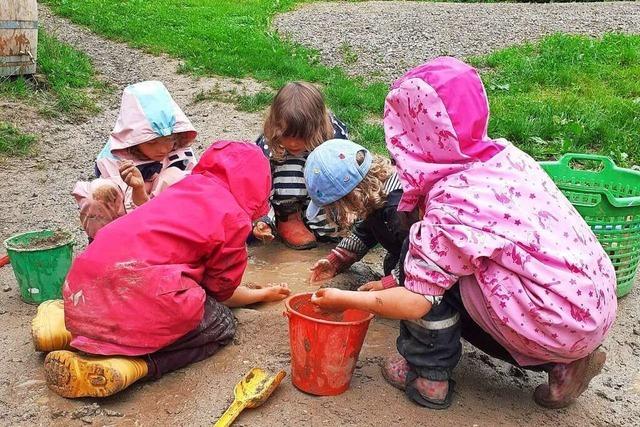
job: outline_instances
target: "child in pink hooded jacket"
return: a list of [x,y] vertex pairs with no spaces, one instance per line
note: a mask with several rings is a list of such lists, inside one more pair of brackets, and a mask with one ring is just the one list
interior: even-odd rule
[[146,81],[127,86],[124,90],[118,119],[107,143],[98,155],[95,164],[96,179],[90,182],[81,181],[76,184],[72,193],[79,205],[81,223],[90,240],[94,238],[98,230],[113,220],[133,210],[189,174],[197,162],[194,154],[190,147],[197,134],[190,121],[174,101],[164,85],[158,81]]
[[550,383],[538,386],[533,399],[542,406],[558,408],[568,405],[586,389],[592,377],[599,373],[607,356],[599,348],[615,318],[617,304],[615,291],[616,281],[613,266],[586,223],[534,160],[504,139],[494,140],[487,136],[489,111],[486,93],[476,70],[453,58],[441,57],[410,71],[395,83],[385,102],[384,123],[387,145],[395,161],[404,192],[398,210],[418,214],[421,220],[412,225],[405,246],[405,260],[397,288],[383,289],[375,284],[364,287],[375,292],[360,293],[326,289],[318,291],[313,299],[322,307],[338,309],[352,306],[402,320],[397,346],[400,354],[390,358],[383,369],[384,377],[418,403],[435,409],[449,407],[453,385],[451,375],[461,356],[460,337],[492,356],[526,368],[548,371]]

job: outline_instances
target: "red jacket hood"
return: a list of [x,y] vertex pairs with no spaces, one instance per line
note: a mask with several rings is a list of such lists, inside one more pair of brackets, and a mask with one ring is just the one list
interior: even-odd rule
[[232,141],[217,141],[204,153],[192,172],[194,174],[200,174],[215,177],[225,185],[233,195],[240,207],[254,220],[268,213],[268,200],[271,189],[271,178],[269,161],[254,143]]

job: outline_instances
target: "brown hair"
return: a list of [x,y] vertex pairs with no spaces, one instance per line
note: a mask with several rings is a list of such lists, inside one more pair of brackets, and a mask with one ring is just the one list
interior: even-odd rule
[[[389,159],[378,155],[373,155],[373,160],[370,169],[363,179],[350,193],[338,200],[325,206],[325,210],[329,218],[338,225],[341,231],[347,232],[356,219],[363,219],[367,217],[374,211],[382,207],[386,201],[387,195],[384,191],[384,184],[390,178],[394,171],[394,169]],[[365,155],[365,151],[359,151],[356,156],[356,160],[360,164],[364,161]]]
[[[181,148],[185,147],[190,142],[191,136],[189,132],[178,132],[170,135],[174,138],[174,147],[172,151]],[[148,160],[148,158],[143,154],[139,148],[139,144],[133,146],[126,149],[130,156],[131,156],[138,160]],[[162,137],[157,137],[145,142],[146,143],[152,143]]]
[[284,160],[285,150],[280,142],[283,137],[299,138],[304,140],[306,149],[311,151],[325,141],[330,139],[334,136],[334,132],[327,107],[326,107],[322,93],[314,86],[305,82],[291,82],[282,87],[275,96],[264,124],[264,135],[270,146],[273,160],[280,161]]

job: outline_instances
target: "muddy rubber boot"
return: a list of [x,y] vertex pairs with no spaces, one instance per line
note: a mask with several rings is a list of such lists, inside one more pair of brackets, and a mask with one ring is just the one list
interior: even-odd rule
[[300,211],[291,214],[284,220],[278,221],[277,227],[277,231],[283,243],[290,248],[300,250],[313,248],[317,246],[317,242],[313,233],[307,229],[302,219]]
[[388,357],[385,363],[382,367],[382,374],[386,381],[394,387],[404,391],[405,389],[406,380],[410,367],[406,359],[399,354],[395,354],[395,355]]
[[62,300],[50,300],[42,303],[38,306],[37,313],[31,324],[31,331],[33,343],[36,351],[47,352],[59,350],[71,349],[70,344],[72,337],[69,331],[66,329],[64,319],[64,306]]
[[146,376],[148,372],[147,362],[143,358],[124,357],[89,356],[65,350],[50,352],[45,359],[45,374],[48,387],[53,391],[66,398],[94,397],[104,397],[112,395],[126,388],[136,381]]
[[386,381],[394,387],[405,391],[408,396],[414,401],[422,406],[434,409],[447,409],[451,404],[454,382],[450,380],[436,381],[417,376],[415,372],[411,372],[410,366],[406,359],[399,354],[396,354],[387,358],[382,368],[382,374]]
[[600,373],[606,360],[606,353],[600,349],[596,349],[590,355],[569,364],[556,364],[549,373],[549,380],[548,384],[543,384],[537,387],[534,394],[534,399],[536,403],[543,407],[555,409],[562,408],[568,406],[572,403],[587,389],[591,379]]

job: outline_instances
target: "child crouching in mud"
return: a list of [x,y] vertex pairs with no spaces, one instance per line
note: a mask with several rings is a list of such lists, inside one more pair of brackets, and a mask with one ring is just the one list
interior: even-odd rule
[[63,288],[64,312],[60,302],[53,301],[42,304],[33,323],[32,333],[37,351],[51,351],[45,358],[45,369],[48,386],[57,393],[68,398],[109,396],[122,390],[139,379],[156,379],[169,372],[209,357],[233,339],[236,325],[230,308],[259,302],[283,300],[290,293],[286,285],[253,289],[240,285],[248,258],[245,242],[252,230],[252,221],[267,213],[271,186],[269,162],[257,146],[247,143],[223,141],[211,145],[189,176],[127,215],[103,227],[94,240],[74,261]]
[[[614,267],[586,223],[535,161],[507,141],[490,139],[487,135],[489,108],[484,88],[476,70],[457,60],[444,56],[408,72],[394,84],[386,100],[384,118],[387,146],[394,158],[404,192],[398,210],[421,214],[411,227],[398,287],[370,292],[354,292],[331,289],[319,289],[311,300],[325,309],[359,308],[382,316],[401,320],[397,348],[400,354],[389,358],[383,368],[384,377],[420,405],[437,409],[449,407],[453,389],[452,372],[461,357],[461,337],[489,355],[521,367],[548,372],[548,383],[536,387],[533,400],[544,407],[559,408],[569,405],[585,391],[591,379],[601,371],[607,355],[599,348],[613,322],[617,308]],[[336,163],[356,161],[347,156],[319,166],[319,173],[331,175]],[[312,158],[322,150],[322,145],[310,155],[305,176],[313,176]],[[329,188],[308,188],[314,201]],[[343,176],[332,176],[337,183]]]
[[[314,218],[321,209],[313,200],[323,204],[330,220],[343,230],[347,230],[353,225],[352,229],[329,254],[314,265],[310,279],[312,283],[332,278],[362,258],[367,252],[378,244],[382,245],[387,251],[383,265],[384,276],[381,281],[364,285],[360,290],[372,290],[397,286],[401,250],[404,242],[408,235],[408,229],[402,225],[402,220],[398,214],[397,207],[402,195],[401,185],[394,168],[388,159],[378,155],[373,155],[363,147],[350,141],[335,139],[323,143],[322,150],[312,157],[312,162],[307,175],[307,185],[316,191],[307,210],[307,218]],[[325,164],[332,168],[332,176],[320,173]],[[334,162],[341,155],[346,157],[344,161]],[[331,176],[340,177],[337,181],[328,181]],[[355,162],[346,160],[355,158]]]

